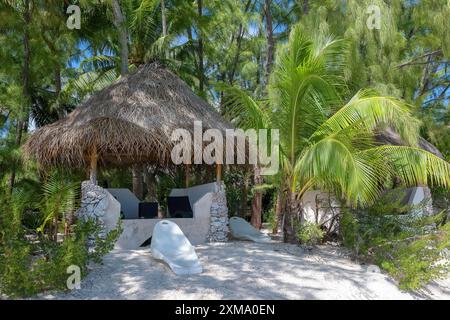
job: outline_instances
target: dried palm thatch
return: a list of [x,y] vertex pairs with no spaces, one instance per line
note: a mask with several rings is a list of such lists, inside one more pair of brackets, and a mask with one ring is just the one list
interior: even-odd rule
[[108,87],[94,94],[64,119],[38,129],[31,136],[24,147],[26,155],[35,157],[42,166],[59,166],[82,167],[88,164],[94,148],[100,164],[114,166],[127,165],[137,163],[149,163],[166,164],[170,159],[170,154],[174,144],[171,140],[172,130],[182,127],[192,133],[194,121],[202,121],[204,129],[213,128],[223,131],[233,127],[221,118],[218,112],[193,92],[186,83],[158,63],[140,66],[136,73],[122,78]]

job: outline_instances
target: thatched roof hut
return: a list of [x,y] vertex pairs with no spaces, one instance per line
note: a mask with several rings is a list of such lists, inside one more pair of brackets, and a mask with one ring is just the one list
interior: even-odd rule
[[183,128],[192,132],[195,120],[202,121],[204,129],[213,128],[223,130],[233,127],[221,118],[219,113],[191,90],[189,86],[174,74],[158,63],[153,63],[142,66],[134,73],[120,79],[113,84],[94,94],[65,118],[52,124],[39,128],[28,140],[25,146],[26,154],[35,156],[38,162],[44,166],[59,166],[84,167],[92,161],[92,156],[96,157],[99,163],[104,165],[119,166],[140,163],[168,163],[173,144],[171,140],[172,131],[177,128]]

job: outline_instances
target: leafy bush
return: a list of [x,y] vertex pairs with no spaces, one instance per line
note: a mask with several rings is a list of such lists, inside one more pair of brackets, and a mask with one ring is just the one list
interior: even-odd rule
[[359,250],[358,243],[359,245],[358,236],[358,222],[352,213],[348,210],[344,210],[340,219],[340,228],[341,232],[340,233],[342,242],[346,247],[351,248],[355,250],[358,255]]
[[275,207],[272,205],[268,210],[264,211],[263,217],[263,221],[265,221],[269,223],[270,230],[274,230],[277,225],[277,220]]
[[[20,297],[33,295],[43,291],[56,289],[67,290],[66,283],[68,277],[67,268],[72,265],[79,266],[82,276],[86,275],[89,261],[100,263],[102,256],[110,251],[121,231],[120,227],[104,236],[100,224],[92,219],[84,221],[80,218],[61,242],[55,241],[54,234],[55,230],[48,231],[44,228],[39,228],[40,232],[30,230],[30,226],[42,226],[43,222],[49,221],[48,216],[51,215],[52,221],[65,216],[61,209],[70,211],[74,210],[76,191],[67,189],[68,184],[64,184],[62,193],[57,186],[62,184],[55,183],[56,178],[52,178],[50,183],[45,183],[40,194],[33,191],[16,190],[12,195],[0,194],[0,292],[10,297]],[[38,221],[30,215],[35,207],[49,209],[36,216],[42,219]],[[60,202],[68,205],[60,206],[52,205]],[[44,204],[43,199],[55,200]]]
[[[100,227],[94,220],[78,221],[79,225],[75,226],[73,234],[60,243],[53,242],[43,237],[39,238],[39,244],[31,244],[23,237],[23,233],[19,229],[17,234],[3,234],[9,239],[1,246],[0,275],[0,292],[12,297],[30,296],[46,290],[58,289],[62,290],[66,289],[67,268],[72,265],[80,267],[82,277],[87,273],[87,267],[89,260],[101,264],[101,257],[111,250],[120,231],[116,230],[112,231],[104,238],[98,236]],[[91,236],[95,236],[94,247],[89,251],[88,240]]]
[[372,207],[363,211],[344,211],[340,221],[340,233],[343,244],[347,247],[352,249],[357,256],[368,259],[386,271],[397,280],[402,289],[415,290],[427,284],[430,280],[448,276],[450,269],[449,261],[447,255],[450,248],[450,223],[446,223],[446,211],[434,217],[411,215],[412,214],[400,215],[399,212],[404,212],[404,208],[393,202],[386,202],[386,197],[382,199]]
[[301,244],[314,245],[320,244],[322,241],[324,236],[324,232],[323,231],[317,224],[306,221],[302,223],[297,225],[296,228],[296,234],[298,239]]
[[[226,185],[226,189],[227,205],[231,214],[234,215],[245,216],[247,212],[243,209],[247,208],[251,199],[251,195],[250,194],[252,182],[250,178],[246,176],[245,171],[239,170],[236,168],[231,168],[224,177],[224,184]],[[248,194],[244,195],[244,188],[245,180],[249,181],[248,182],[247,189],[246,193]]]
[[378,248],[374,249],[374,258],[376,263],[398,280],[401,288],[413,290],[418,289],[429,282],[431,280],[439,278],[445,278],[449,271],[450,264],[445,252],[450,249],[449,237],[450,233],[450,224],[447,224],[443,227],[438,229],[432,233],[410,239],[398,239],[384,243]]

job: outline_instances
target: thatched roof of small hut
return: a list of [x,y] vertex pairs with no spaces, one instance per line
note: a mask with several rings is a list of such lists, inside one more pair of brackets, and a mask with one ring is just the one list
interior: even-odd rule
[[134,73],[120,79],[111,85],[94,94],[65,118],[52,124],[40,128],[33,133],[24,147],[26,154],[34,156],[42,166],[60,166],[81,167],[87,165],[93,146],[97,149],[99,163],[114,166],[127,165],[135,163],[167,163],[170,159],[170,153],[174,144],[171,140],[172,130],[182,127],[192,132],[195,120],[202,121],[203,129],[214,128],[222,131],[233,126],[221,118],[216,110],[193,92],[189,86],[173,73],[158,63],[153,63],[142,66]]

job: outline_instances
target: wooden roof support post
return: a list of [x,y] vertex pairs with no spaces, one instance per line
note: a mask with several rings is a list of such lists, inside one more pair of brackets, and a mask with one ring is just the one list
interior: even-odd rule
[[189,184],[190,170],[190,164],[185,164],[185,188],[189,188]]
[[222,164],[218,164],[220,163],[216,164],[216,182],[220,190],[221,187],[222,175]]
[[94,145],[91,150],[90,157],[90,182],[96,185],[97,183],[97,168],[98,156],[97,149],[96,145]]

